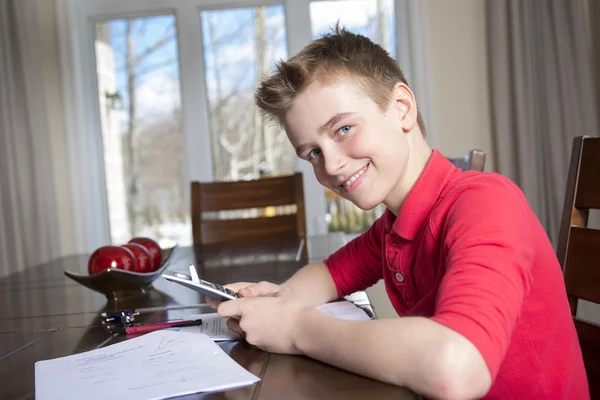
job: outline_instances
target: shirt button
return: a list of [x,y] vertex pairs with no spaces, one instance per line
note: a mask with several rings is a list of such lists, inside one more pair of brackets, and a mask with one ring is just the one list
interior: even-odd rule
[[398,273],[397,272],[395,276],[396,278],[399,282],[403,282],[404,280],[404,276],[402,274]]

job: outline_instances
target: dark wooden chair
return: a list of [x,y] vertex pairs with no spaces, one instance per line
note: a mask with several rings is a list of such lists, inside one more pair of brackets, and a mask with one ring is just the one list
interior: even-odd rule
[[464,171],[469,170],[473,170],[483,172],[485,164],[486,153],[481,150],[473,149],[465,156],[457,158],[448,158],[456,167],[460,168]]
[[191,186],[191,208],[193,239],[194,245],[226,243],[244,243],[261,242],[266,240],[279,241],[294,240],[303,241],[301,256],[302,260],[307,261],[306,230],[306,217],[302,173],[295,173],[294,175],[262,178],[258,180],[226,182],[202,182],[192,181]]
[[591,398],[600,398],[600,326],[576,318],[578,298],[600,304],[600,230],[588,228],[589,209],[600,209],[600,138],[578,137],[574,139],[571,157],[557,249],[557,256],[563,269],[567,293],[572,314],[574,318],[590,386]]

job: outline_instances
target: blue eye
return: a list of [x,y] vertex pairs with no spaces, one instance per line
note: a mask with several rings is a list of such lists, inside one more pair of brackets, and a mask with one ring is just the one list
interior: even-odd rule
[[317,148],[312,150],[308,153],[307,159],[311,160],[317,157],[321,154],[321,150]]
[[348,133],[349,133],[352,128],[351,126],[344,126],[339,129],[338,130],[338,134],[342,135],[342,136]]

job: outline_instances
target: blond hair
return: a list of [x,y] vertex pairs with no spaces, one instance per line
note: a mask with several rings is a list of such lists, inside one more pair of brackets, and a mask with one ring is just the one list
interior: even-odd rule
[[[388,108],[393,87],[397,82],[407,83],[400,66],[383,48],[364,36],[352,33],[336,25],[332,32],[326,34],[310,43],[291,59],[277,63],[275,73],[261,82],[255,93],[255,101],[261,111],[268,119],[280,122],[283,115],[291,106],[295,98],[311,83],[315,81],[329,83],[338,79],[346,79],[354,83],[384,111]],[[425,127],[420,113],[418,113],[418,124],[424,137]]]

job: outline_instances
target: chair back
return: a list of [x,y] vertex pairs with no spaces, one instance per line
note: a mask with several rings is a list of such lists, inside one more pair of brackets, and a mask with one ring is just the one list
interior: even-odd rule
[[576,137],[573,144],[557,249],[557,256],[563,269],[566,289],[572,314],[574,318],[586,368],[592,398],[600,398],[600,326],[580,320],[576,318],[578,298],[600,304],[600,230],[588,228],[589,209],[600,209],[600,138]]
[[483,150],[472,149],[466,156],[455,158],[449,158],[449,162],[450,161],[457,167],[462,169],[463,171],[472,170],[483,172],[484,170],[486,154]]
[[[258,180],[226,182],[199,182],[195,181],[191,183],[191,208],[193,239],[194,245],[225,243],[249,243],[270,240],[302,240],[306,243],[306,218],[302,174],[296,172],[294,175],[262,178]],[[308,258],[305,244],[302,251],[303,259]]]
[[567,291],[570,300],[572,314],[575,315],[577,308],[577,299],[582,299],[600,304],[600,230],[587,228],[590,209],[600,209],[600,138],[582,137],[574,138],[567,183],[557,250],[557,255],[563,269]]

